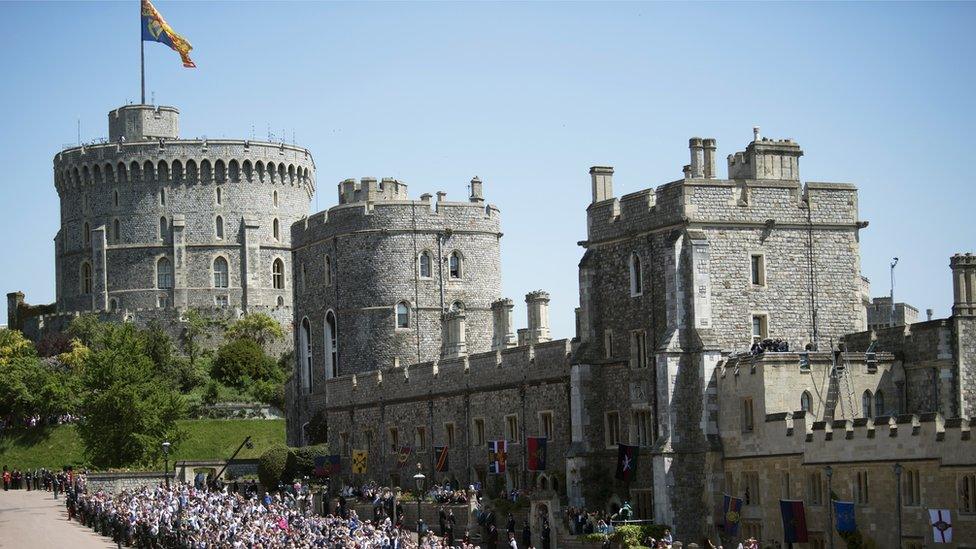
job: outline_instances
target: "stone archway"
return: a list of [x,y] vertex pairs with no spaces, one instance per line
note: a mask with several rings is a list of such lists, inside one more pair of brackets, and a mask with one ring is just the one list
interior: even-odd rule
[[562,533],[560,529],[561,522],[557,520],[560,515],[558,494],[551,490],[534,492],[530,497],[529,523],[534,547],[542,548],[541,537],[543,529],[543,519],[548,520],[550,531],[550,541],[548,549],[552,549],[559,546],[558,539]]

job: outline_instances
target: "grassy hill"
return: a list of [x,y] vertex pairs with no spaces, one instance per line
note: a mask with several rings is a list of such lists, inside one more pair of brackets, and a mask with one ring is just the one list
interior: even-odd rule
[[[200,419],[179,421],[180,428],[186,430],[187,436],[179,445],[174,444],[170,452],[170,462],[188,460],[227,459],[249,434],[252,438],[254,449],[243,448],[238,458],[257,458],[270,446],[285,443],[285,420],[212,420]],[[64,465],[85,466],[84,447],[73,425],[64,425],[40,431],[34,431],[0,437],[0,466],[6,465],[10,468],[59,468]]]

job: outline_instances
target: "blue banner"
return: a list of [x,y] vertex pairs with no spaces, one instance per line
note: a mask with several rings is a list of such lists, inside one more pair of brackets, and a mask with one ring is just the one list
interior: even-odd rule
[[833,501],[834,509],[834,513],[835,527],[838,532],[852,532],[856,531],[855,507],[853,502],[835,501]]

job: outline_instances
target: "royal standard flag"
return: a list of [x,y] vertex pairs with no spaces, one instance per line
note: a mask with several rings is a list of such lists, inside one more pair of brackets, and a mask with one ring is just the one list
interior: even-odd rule
[[352,455],[352,465],[351,469],[354,474],[365,474],[367,471],[367,452],[364,450],[353,450]]
[[195,68],[196,66],[189,56],[192,46],[189,42],[173,30],[149,0],[141,0],[141,9],[142,41],[161,42],[180,54],[184,67]]
[[507,442],[503,440],[493,441],[488,443],[488,471],[492,474],[501,474],[506,471],[507,449]]
[[788,544],[793,543],[807,543],[808,539],[808,532],[805,519],[805,512],[803,502],[798,500],[780,500],[781,513],[784,532],[784,542]]
[[733,537],[738,535],[738,531],[741,518],[741,510],[743,503],[742,499],[724,493],[723,498],[723,529],[726,534]]
[[547,437],[527,437],[528,462],[527,467],[529,471],[545,471],[547,459]]

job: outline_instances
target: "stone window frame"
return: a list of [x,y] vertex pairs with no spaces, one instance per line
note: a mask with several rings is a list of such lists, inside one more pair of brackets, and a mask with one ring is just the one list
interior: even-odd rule
[[630,253],[628,261],[629,287],[631,297],[639,297],[643,295],[643,262],[638,253],[634,251]]
[[472,417],[472,446],[483,446],[487,441],[487,425],[485,417]]
[[164,294],[157,294],[157,302],[156,306],[161,309],[165,309],[169,308],[170,304],[169,300],[169,296]]
[[84,249],[90,249],[92,244],[91,235],[91,226],[89,221],[85,220],[83,224],[82,236]]
[[341,451],[343,455],[347,456],[351,455],[351,446],[350,437],[348,432],[340,432],[339,434]]
[[[413,308],[409,300],[400,300],[393,306],[394,318],[394,327],[395,331],[409,331],[413,329]],[[405,308],[406,322],[405,324],[401,324],[400,311],[401,306]]]
[[608,327],[603,330],[604,355],[606,359],[611,359],[613,356],[613,329]]
[[214,295],[214,306],[219,309],[228,309],[230,306],[230,300],[228,294],[221,293]]
[[505,435],[504,439],[508,442],[509,445],[520,444],[521,436],[518,413],[513,414],[506,414],[504,417],[504,425]]
[[119,309],[119,302],[118,298],[114,297],[113,297],[109,299],[109,311],[112,312],[117,312]]
[[314,373],[314,362],[312,341],[313,337],[313,332],[311,326],[311,322],[308,316],[304,316],[298,324],[298,348],[295,353],[298,362],[299,372],[299,383],[302,390],[303,394],[311,394],[312,390],[312,380]]
[[976,473],[970,472],[961,475],[956,482],[957,508],[960,514],[965,514],[969,515],[976,514]]
[[[433,279],[433,260],[434,254],[428,249],[423,249],[418,253],[416,262],[417,266],[417,275],[419,279],[426,280]],[[423,275],[422,260],[425,256],[427,259],[428,275]]]
[[374,432],[372,428],[368,428],[363,430],[362,435],[363,444],[364,444],[367,456],[367,458],[371,455],[374,435]]
[[112,242],[118,244],[121,240],[121,222],[119,218],[115,217],[112,221]]
[[[284,291],[287,290],[287,279],[286,272],[287,270],[284,259],[279,255],[275,255],[272,259],[271,263],[272,269],[272,290]],[[276,267],[279,263],[281,266],[281,273],[276,272]]]
[[221,185],[217,184],[214,188],[214,204],[217,206],[223,206],[223,190]]
[[874,395],[868,388],[861,394],[861,409],[862,417],[868,418],[875,417],[874,410]]
[[[634,405],[631,409],[631,419],[629,431],[631,444],[644,448],[652,447],[656,441],[654,423],[653,410],[649,404]],[[644,443],[641,442],[640,432],[641,416],[645,414],[647,415],[646,435]]]
[[119,198],[119,193],[117,189],[113,189],[113,208],[119,208],[120,201]]
[[[448,264],[448,281],[463,281],[465,277],[465,258],[463,253],[457,249],[453,249],[446,259]],[[456,257],[457,259],[457,277],[452,274],[451,261]]]
[[824,497],[825,489],[823,476],[820,470],[818,469],[809,472],[807,475],[806,498],[808,505],[813,506],[824,506],[826,501]]
[[281,239],[280,220],[276,217],[272,219],[272,239],[280,243]]
[[870,505],[870,484],[868,472],[866,469],[856,470],[853,480],[852,478],[852,492],[855,505],[862,506],[866,506]]
[[445,440],[445,444],[450,447],[454,447],[456,444],[457,430],[455,422],[445,422],[444,425]]
[[905,507],[922,507],[923,503],[920,470],[917,468],[912,468],[906,467],[902,473],[901,481],[902,499]]
[[[750,250],[748,255],[747,272],[747,277],[749,284],[753,288],[764,288],[768,286],[767,265],[765,251]],[[753,264],[756,258],[758,258],[758,283],[753,276]]]
[[426,453],[428,445],[427,434],[427,430],[426,426],[420,425],[415,427],[414,432],[414,452],[419,453]]
[[158,202],[159,206],[166,206],[167,204],[166,189],[165,187],[161,187],[158,194]]
[[323,262],[324,262],[324,285],[328,287],[332,285],[333,281],[333,266],[331,258],[329,254],[325,254]]
[[[539,435],[546,438],[548,442],[554,440],[555,436],[555,415],[554,410],[549,409],[547,410],[541,410],[537,411],[538,429]],[[548,426],[548,431],[546,428],[547,423],[545,419],[545,415],[549,417]]]
[[758,471],[742,471],[740,474],[740,485],[742,489],[742,493],[743,505],[753,505],[760,506],[762,501],[762,489],[760,476]]
[[[620,442],[621,426],[620,415],[619,410],[608,410],[604,412],[604,444],[606,449],[615,449]],[[611,430],[611,417],[616,419],[612,422],[615,424],[615,428]],[[616,437],[610,436],[615,433]]]
[[[153,265],[154,265],[154,281],[153,288],[159,290],[172,290],[175,285],[175,273],[172,260],[165,254],[159,254],[155,256]],[[160,282],[160,263],[165,260],[169,265],[169,278],[168,285],[162,285]]]
[[[748,321],[750,340],[754,342],[760,341],[765,339],[769,339],[770,327],[770,316],[767,311],[759,310],[752,310],[750,314]],[[754,333],[754,321],[757,317],[761,319],[760,331],[760,335],[756,336]]]
[[740,422],[741,433],[746,434],[755,432],[755,417],[754,402],[751,396],[741,397]]
[[164,215],[159,217],[159,222],[157,239],[160,241],[165,241],[168,232],[169,226],[169,219]]
[[387,426],[387,432],[390,449],[391,453],[398,454],[400,449],[399,430],[397,426]]
[[272,204],[273,208],[278,208],[279,204],[279,196],[277,190],[273,190],[272,197]]
[[[323,318],[323,342],[324,358],[323,362],[326,375],[326,379],[331,379],[339,376],[339,368],[340,356],[338,350],[338,316],[334,309],[330,308],[326,312]],[[334,327],[336,336],[334,341],[331,335]],[[331,316],[333,323],[333,328],[329,326],[329,320]]]
[[224,220],[222,215],[218,214],[214,216],[214,235],[217,240],[225,240],[225,225]]
[[649,358],[647,353],[646,334],[646,330],[640,329],[630,331],[630,341],[631,345],[630,354],[630,367],[633,369],[644,369],[648,367],[649,363]]
[[800,410],[809,413],[813,414],[813,402],[812,395],[809,390],[805,390],[801,393],[800,402]]
[[[224,253],[219,253],[212,256],[210,263],[210,276],[212,288],[219,290],[225,290],[230,288],[230,260]],[[222,286],[218,285],[216,264],[218,259],[223,259],[226,266],[227,266],[226,277],[226,285]]]

